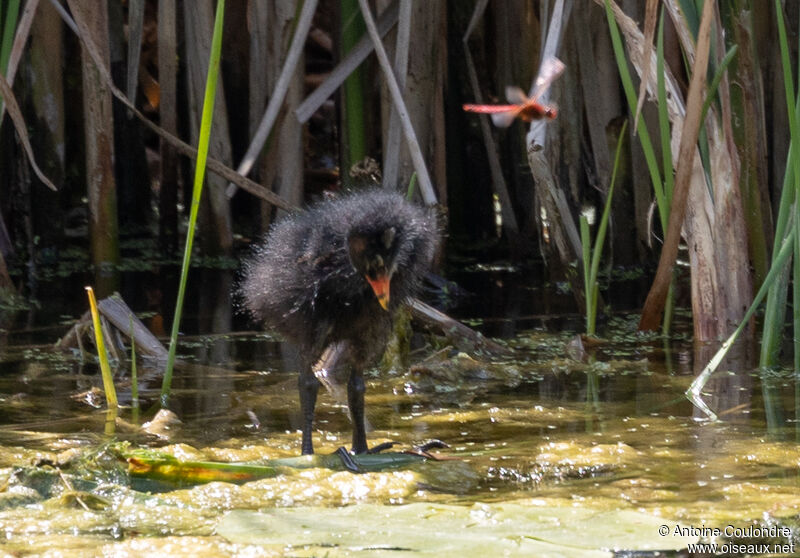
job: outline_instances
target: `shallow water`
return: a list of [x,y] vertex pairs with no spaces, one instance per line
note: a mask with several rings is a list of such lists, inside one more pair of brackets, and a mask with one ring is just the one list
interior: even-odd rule
[[[58,480],[37,493],[18,471],[40,458],[56,462],[60,453],[74,448],[86,453],[107,442],[103,401],[89,390],[102,385],[94,360],[54,352],[49,346],[85,308],[77,298],[51,305],[58,313],[35,311],[17,314],[4,336],[0,368],[0,497],[0,545],[14,555],[236,555],[418,555],[406,549],[349,546],[331,541],[315,546],[296,533],[285,542],[229,534],[229,510],[307,510],[311,532],[320,508],[347,506],[366,533],[375,509],[400,510],[402,504],[456,505],[469,511],[486,504],[489,516],[500,508],[642,513],[662,520],[653,524],[705,527],[787,525],[793,532],[769,542],[796,542],[800,490],[796,380],[789,372],[774,371],[763,377],[741,365],[736,372],[720,372],[709,385],[711,406],[722,416],[718,423],[707,422],[683,396],[698,367],[686,317],[679,315],[673,340],[635,335],[636,315],[618,314],[600,329],[604,342],[581,353],[573,344],[583,322],[567,311],[572,301],[558,289],[525,288],[519,273],[502,269],[475,270],[473,279],[459,279],[480,289],[491,308],[472,297],[449,311],[490,335],[500,336],[513,350],[513,357],[492,360],[459,354],[429,336],[416,336],[411,369],[368,373],[367,409],[370,444],[391,440],[402,450],[431,439],[441,439],[451,447],[437,452],[453,460],[359,475],[320,468],[292,471],[239,486],[219,482],[147,496],[115,478],[83,489],[103,500],[97,509],[83,509]],[[231,274],[220,271],[216,281],[193,295],[179,356],[187,363],[176,371],[171,406],[183,422],[162,440],[145,433],[137,425],[153,416],[160,386],[160,372],[139,361],[142,413],[137,422],[130,409],[123,410],[114,435],[137,446],[159,447],[185,460],[248,461],[298,455],[300,442],[294,354],[267,333],[230,333],[250,326],[230,309]],[[321,391],[314,442],[318,453],[330,453],[349,444],[350,426],[343,406]],[[644,539],[635,550],[674,548],[649,527],[638,527]],[[120,402],[130,403],[130,378],[125,364],[117,373]],[[144,321],[157,331],[167,311],[152,303]],[[593,523],[584,517],[572,524],[562,518],[560,526],[578,536]],[[467,552],[427,541],[426,553],[471,555]],[[502,539],[509,544],[532,544],[533,534],[519,533]],[[573,555],[603,555],[609,544],[594,550],[572,548]],[[523,555],[523,547],[500,547],[497,554]],[[745,542],[764,542],[764,538],[738,537]],[[535,531],[533,520],[519,528]],[[569,555],[562,547],[550,555]]]

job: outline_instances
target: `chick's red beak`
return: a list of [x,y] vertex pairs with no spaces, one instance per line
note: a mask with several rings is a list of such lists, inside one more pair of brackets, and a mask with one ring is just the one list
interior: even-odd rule
[[388,310],[388,305],[390,298],[390,278],[386,275],[380,275],[374,279],[367,276],[365,277],[373,290],[376,297],[379,303],[384,310]]

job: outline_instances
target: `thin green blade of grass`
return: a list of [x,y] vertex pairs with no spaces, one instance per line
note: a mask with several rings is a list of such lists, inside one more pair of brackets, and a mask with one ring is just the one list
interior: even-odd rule
[[599,267],[602,250],[606,235],[612,201],[622,150],[624,135],[627,129],[628,121],[626,120],[623,124],[618,140],[616,148],[613,170],[608,192],[604,206],[604,210],[599,223],[592,256],[590,276],[589,277],[592,282],[596,284],[599,271]]
[[[738,50],[738,45],[733,45],[721,62],[713,79],[707,90],[706,95],[701,111],[700,121],[704,122],[708,111],[712,102],[714,101],[719,84],[724,76],[725,71]],[[698,145],[704,173],[706,177],[706,183],[709,190],[709,195],[714,199],[713,188],[713,178],[710,171],[711,165],[709,144],[705,127],[700,128]]]
[[[767,299],[763,321],[761,347],[759,359],[759,368],[774,367],[777,363],[783,334],[784,315],[790,275],[788,267],[782,271],[780,279],[775,282],[770,289]],[[794,170],[791,161],[793,150],[791,144],[787,155],[778,213],[775,225],[775,233],[772,252],[774,260],[787,233],[787,226],[793,213],[795,190],[792,186],[794,182]],[[800,111],[800,99],[797,99],[794,108],[796,116]]]
[[[657,8],[660,0],[646,0],[643,40],[644,38],[644,45],[648,46],[652,45],[655,32],[655,26],[658,16]],[[645,98],[647,89],[645,80],[640,80],[638,97],[636,111],[634,117],[634,126],[638,126],[638,121],[641,117],[641,113]],[[652,59],[649,56],[644,59],[641,73],[645,76],[649,74]]]
[[800,375],[800,339],[797,338],[800,333],[800,281],[797,279],[800,278],[800,227],[795,226],[795,235],[794,233],[795,242],[793,264],[793,279],[792,283],[793,303],[792,312],[794,337],[793,338],[793,360],[795,375]]
[[[783,337],[783,328],[790,271],[787,266],[782,272],[780,279],[775,282],[770,289],[765,307],[762,331],[761,348],[758,367],[765,368],[777,365],[780,348]],[[794,167],[792,163],[792,154],[794,150],[790,141],[790,145],[786,160],[784,177],[781,190],[778,213],[775,225],[775,234],[772,251],[773,261],[787,233],[787,226],[794,211],[795,195],[795,189],[791,186],[794,182]],[[795,101],[795,119],[800,111],[800,97]]]
[[687,27],[690,31],[693,37],[697,37],[698,30],[700,25],[700,9],[694,1],[695,0],[679,0],[680,9],[686,21]]
[[[663,184],[655,154],[644,119],[640,119],[636,131],[639,137],[653,185],[656,200],[663,229],[666,230],[669,213],[669,208],[666,202]],[[628,69],[621,37],[609,0],[605,0],[604,3],[616,61],[630,111],[634,113],[637,100],[635,87]],[[641,78],[646,80],[646,75]]]
[[716,95],[716,92],[723,77],[725,72],[732,61],[738,50],[738,45],[733,45],[728,51],[720,63],[714,76],[708,88],[707,93],[701,112],[701,120],[704,120],[708,110]]
[[[3,24],[0,30],[0,74],[7,76],[7,69],[13,46],[15,32],[19,11],[20,0],[10,0],[6,6],[6,11],[3,15]],[[0,108],[3,107],[4,99],[2,94],[0,94]],[[3,113],[0,112],[0,125],[2,122]]]
[[784,84],[788,115],[792,142],[790,146],[791,152],[790,162],[793,169],[793,176],[794,188],[796,196],[800,188],[800,142],[800,133],[798,129],[797,117],[791,105],[792,99],[795,99],[794,81],[792,75],[788,43],[784,21],[780,3],[780,0],[775,0],[776,13],[783,74],[784,78]]
[[[793,171],[793,183],[795,195],[795,207],[800,199],[800,129],[798,129],[798,120],[792,106],[792,100],[796,98],[791,66],[787,36],[780,0],[775,0],[776,15],[782,66],[784,78],[784,84],[791,139],[790,148],[790,161]],[[794,368],[796,374],[800,374],[800,229],[795,220],[794,227],[795,247],[793,271],[794,275],[793,288],[793,334]]]
[[225,0],[218,0],[216,10],[208,72],[204,97],[192,196],[192,200],[181,273],[166,368],[163,380],[160,400],[162,408],[167,409],[177,346],[177,340],[185,295],[188,272],[190,266],[193,242],[205,174],[216,93],[220,62]]
[[597,303],[599,290],[598,279],[600,261],[602,254],[610,212],[623,143],[628,123],[626,119],[620,131],[616,148],[612,175],[593,247],[591,245],[588,221],[586,217],[582,215],[580,219],[580,226],[583,261],[586,304],[587,335],[595,335],[596,330]]
[[582,214],[579,219],[581,247],[582,249],[582,263],[584,286],[586,313],[586,331],[587,335],[594,335],[592,315],[594,306],[592,299],[592,284],[590,280],[590,259],[591,241],[587,216]]
[[116,409],[118,406],[118,402],[103,335],[99,314],[95,297],[92,287],[87,286],[86,289],[89,300],[93,326],[101,371],[104,391],[109,409]]
[[20,0],[9,0],[6,6],[6,12],[3,19],[2,35],[0,37],[0,70],[5,76],[13,44],[14,38],[19,12]]
[[417,175],[414,171],[411,176],[407,190],[406,199],[410,202],[413,198],[414,190],[415,190]]
[[[343,86],[344,100],[344,112],[346,141],[342,141],[345,176],[349,176],[348,171],[351,166],[361,161],[367,155],[366,123],[365,74],[364,69],[360,67],[353,72],[345,81]],[[346,55],[358,42],[366,30],[357,0],[342,0],[340,7],[341,19],[341,30],[342,56]]]

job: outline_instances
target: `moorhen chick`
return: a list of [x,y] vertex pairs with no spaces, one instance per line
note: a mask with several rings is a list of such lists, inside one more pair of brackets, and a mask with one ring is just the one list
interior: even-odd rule
[[240,287],[245,307],[252,315],[280,333],[298,348],[301,356],[299,388],[302,417],[302,454],[313,454],[312,431],[315,404],[320,383],[312,368],[323,356],[335,351],[339,356],[336,364],[350,369],[347,387],[348,406],[353,423],[352,452],[358,454],[368,452],[364,418],[364,370],[382,355],[391,332],[393,313],[404,301],[416,293],[438,247],[439,229],[434,211],[414,205],[398,193],[374,189],[346,194],[317,203],[304,212],[291,215],[277,222],[249,261],[244,263],[244,277]]

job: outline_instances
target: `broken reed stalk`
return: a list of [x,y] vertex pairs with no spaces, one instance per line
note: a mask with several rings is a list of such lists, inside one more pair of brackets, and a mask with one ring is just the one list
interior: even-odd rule
[[[325,80],[295,109],[294,113],[300,123],[304,124],[341,85],[352,72],[364,61],[374,48],[373,44],[369,36],[365,33],[358,42],[329,74]],[[399,0],[393,0],[389,6],[382,12],[377,21],[378,35],[382,37],[398,22]]]
[[[128,98],[135,100],[138,83],[138,75],[141,50],[144,18],[145,0],[130,0],[128,4],[128,58],[127,67],[126,90]],[[132,117],[131,112],[128,117]]]
[[[283,67],[274,90],[271,95],[267,108],[256,132],[242,160],[235,171],[244,176],[250,172],[268,137],[284,103],[284,99],[288,90],[300,57],[305,47],[307,37],[317,5],[317,0],[305,0],[285,63]],[[234,195],[237,189],[237,185],[231,182],[226,189],[226,195],[230,198]]]
[[[6,78],[10,86],[13,86],[15,76],[29,37],[33,21],[38,5],[39,0],[29,0],[26,4],[16,26],[16,32],[9,50],[6,64],[0,64],[0,71]],[[5,112],[5,104],[0,94],[0,121],[1,123]],[[4,31],[2,37],[4,43],[6,38]],[[6,60],[3,54],[0,54],[0,58]],[[4,45],[0,50],[6,49]],[[10,3],[7,9],[11,9]]]
[[[91,38],[78,33],[75,22],[56,0],[50,0],[67,26],[76,34],[97,67],[98,72],[113,95],[129,109],[148,128],[175,148],[179,153],[193,159],[199,159],[199,151],[151,121],[141,113],[122,91],[116,87]],[[331,73],[327,79],[294,111],[301,123],[308,120],[316,110],[344,80],[354,68],[370,54],[374,47],[374,43],[370,36],[363,37],[361,41]],[[209,170],[235,183],[241,188],[281,209],[295,212],[298,208],[259,184],[212,158],[207,158],[206,163]],[[434,312],[432,308],[417,299],[412,299],[408,304],[415,312],[415,316],[422,321],[437,327],[447,334],[452,332],[452,324],[456,324],[460,327],[459,334],[464,334],[469,338],[480,338],[491,347],[491,352],[500,353],[506,351],[503,347],[484,338],[477,332],[439,312]],[[398,19],[398,1],[394,0],[380,16],[377,26],[377,37],[383,37]],[[40,179],[55,189],[43,174]],[[420,307],[429,310],[420,312]]]
[[657,270],[651,289],[645,301],[639,326],[639,330],[655,330],[660,323],[669,287],[672,281],[673,266],[676,260],[692,175],[692,170],[702,119],[703,96],[706,88],[706,73],[708,64],[710,45],[710,29],[715,3],[710,1],[704,5],[697,43],[697,51],[688,93],[686,116],[683,127],[679,152],[679,161],[676,172],[674,190],[668,227]]
[[407,144],[414,166],[419,178],[420,188],[424,202],[428,205],[435,205],[437,201],[435,192],[420,147],[392,68],[378,32],[375,21],[370,10],[367,0],[359,0],[361,11],[371,38],[382,70],[387,83],[392,100],[402,124]]
[[[664,12],[662,8],[662,16],[659,25],[657,44],[657,59],[656,63],[657,81],[658,114],[659,128],[662,151],[662,162],[664,181],[661,187],[666,209],[671,205],[674,186],[670,123],[666,98],[665,66],[663,36]],[[670,334],[675,303],[675,277],[673,272],[666,298],[662,326],[662,334],[666,336]],[[662,222],[662,230],[666,230],[667,222]],[[647,82],[642,80],[643,85]]]
[[[382,186],[388,189],[396,189],[401,153],[402,153],[401,144],[402,138],[399,117],[395,106],[391,104],[388,128],[386,135],[386,144],[384,148],[384,160]],[[405,92],[405,83],[408,69],[408,65],[412,11],[412,0],[400,0],[400,10],[396,35],[395,50],[395,71],[401,91]]]
[[[142,114],[120,89],[115,86],[109,71],[91,38],[78,32],[75,22],[56,0],[50,0],[68,27],[74,31],[94,63],[96,68],[106,87],[111,91],[112,95],[125,105],[146,127],[171,144],[180,153],[195,160],[199,157],[198,150],[184,142],[173,134],[155,124]],[[279,208],[289,211],[294,209],[291,204],[251,179],[242,176],[221,162],[213,158],[207,158],[206,163],[209,170],[229,181],[236,183],[239,187]],[[56,189],[44,176],[37,174],[43,182]],[[27,134],[23,137],[27,140]]]
[[27,132],[27,126],[24,120],[22,113],[10,85],[0,71],[0,96],[2,96],[4,103],[27,156],[28,160],[36,175],[47,187],[54,191],[58,191],[58,188],[50,181],[37,164]]

